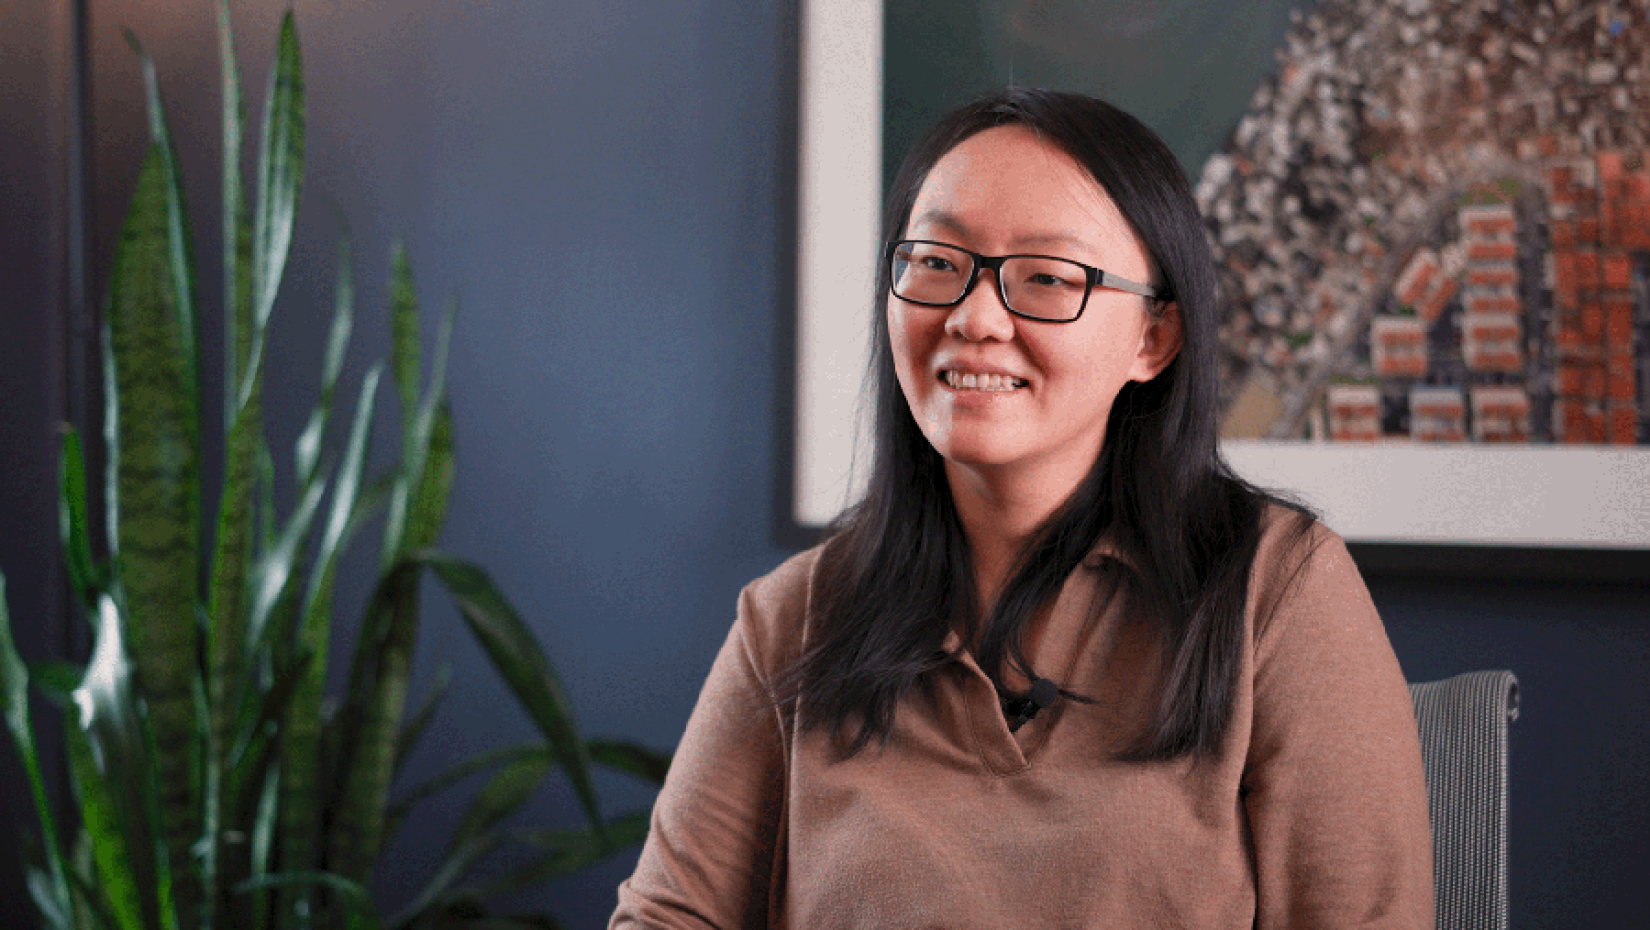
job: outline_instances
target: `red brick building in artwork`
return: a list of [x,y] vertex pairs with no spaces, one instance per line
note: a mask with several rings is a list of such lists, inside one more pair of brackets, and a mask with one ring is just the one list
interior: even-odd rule
[[1410,437],[1419,442],[1460,442],[1466,439],[1466,406],[1460,389],[1455,387],[1415,387],[1409,393]]
[[1328,390],[1327,399],[1329,430],[1332,439],[1339,441],[1372,441],[1381,437],[1381,404],[1379,391],[1375,386],[1356,384],[1332,385]]
[[1555,348],[1553,438],[1562,442],[1635,444],[1641,405],[1650,401],[1638,395],[1635,365],[1635,308],[1632,287],[1634,253],[1650,252],[1650,151],[1631,154],[1608,152],[1549,166],[1553,280],[1553,336]]

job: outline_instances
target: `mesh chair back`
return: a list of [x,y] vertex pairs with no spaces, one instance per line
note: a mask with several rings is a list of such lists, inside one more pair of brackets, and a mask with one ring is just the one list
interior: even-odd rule
[[1418,724],[1433,831],[1438,930],[1505,930],[1508,926],[1507,815],[1508,723],[1519,714],[1518,679],[1509,671],[1479,671],[1433,682],[1409,684]]

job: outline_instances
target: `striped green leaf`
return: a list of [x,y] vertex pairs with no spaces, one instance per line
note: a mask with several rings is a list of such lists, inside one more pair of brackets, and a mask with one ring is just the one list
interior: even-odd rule
[[135,695],[129,651],[123,639],[128,624],[110,596],[99,601],[94,648],[84,680],[74,693],[77,717],[63,731],[82,823],[96,867],[98,894],[119,928],[175,928],[178,924],[172,893],[168,852],[155,824],[159,813],[151,748]]
[[270,655],[276,642],[289,642],[296,631],[282,628],[276,621],[278,604],[285,598],[297,575],[305,541],[309,538],[309,530],[327,489],[326,480],[317,480],[305,489],[294,513],[282,528],[273,545],[260,556],[253,568],[251,582],[251,606],[248,620],[247,643],[256,655]]
[[222,206],[224,297],[226,416],[232,419],[238,406],[238,386],[242,375],[247,369],[252,348],[251,279],[252,229],[241,169],[246,109],[230,14],[227,0],[219,0],[219,20],[220,87],[222,95]]
[[507,838],[500,830],[473,839],[447,857],[412,901],[387,921],[392,928],[405,928],[420,922],[423,916],[444,911],[457,899],[463,897],[462,893],[454,893],[454,889],[483,857],[504,845]]
[[53,659],[45,659],[28,664],[28,673],[32,684],[44,694],[52,704],[60,708],[72,707],[72,693],[84,676],[84,665]]
[[405,545],[411,551],[427,548],[435,543],[445,523],[455,474],[455,449],[453,420],[450,404],[443,399],[436,407],[428,428],[422,471],[410,502]]
[[[332,593],[339,557],[355,525],[351,518],[357,510],[371,438],[373,403],[381,376],[381,366],[374,366],[363,379],[349,436],[320,543],[315,556],[304,597],[298,648],[312,659],[305,674],[297,683],[291,705],[282,726],[279,832],[279,860],[291,869],[320,865],[322,815],[324,797],[321,790],[323,697],[330,646]],[[294,885],[281,890],[281,911],[289,914],[312,889]]]
[[199,537],[198,421],[189,360],[192,344],[181,328],[175,259],[181,251],[171,241],[182,229],[168,220],[169,204],[176,200],[164,147],[154,144],[145,160],[115,255],[106,324],[106,367],[112,377],[104,414],[113,490],[109,507],[118,584],[122,586],[137,687],[144,699],[158,750],[160,800],[170,861],[179,863],[179,899],[189,916],[199,907],[200,888],[193,878],[192,850],[202,827],[197,800],[200,745],[195,722],[194,688],[199,637],[196,620]]
[[71,907],[72,903],[66,881],[61,891],[50,873],[30,866],[25,871],[25,882],[31,898],[40,914],[46,930],[75,930],[76,924]]
[[[177,329],[180,335],[180,354],[191,391],[199,391],[198,360],[195,344],[196,276],[191,246],[192,240],[176,149],[170,134],[157,74],[153,61],[131,30],[123,30],[126,40],[139,58],[145,86],[151,143],[160,152],[165,194],[165,221],[167,228],[168,269],[176,302],[172,309],[177,315]],[[199,406],[198,393],[194,406]]]
[[296,870],[261,875],[237,884],[233,889],[234,894],[249,894],[268,889],[293,886],[323,888],[332,891],[345,903],[350,927],[373,930],[381,925],[369,890],[362,884],[330,872],[315,870]]
[[219,837],[224,805],[234,806],[237,800],[224,798],[229,753],[238,714],[236,698],[247,690],[246,639],[249,576],[255,540],[257,464],[262,433],[261,362],[253,357],[262,351],[251,309],[252,226],[241,170],[246,110],[228,2],[221,0],[218,11],[222,134],[221,193],[225,410],[224,471],[209,579],[206,665],[209,729],[204,791],[205,842],[201,843],[203,895],[209,903],[219,901]]
[[445,511],[445,486],[451,484],[450,421],[447,425],[449,446],[444,475],[440,470],[426,482],[426,469],[438,412],[445,401],[445,365],[455,307],[450,306],[445,315],[432,382],[420,400],[418,393],[421,351],[417,300],[405,248],[399,242],[393,251],[391,280],[393,372],[403,415],[403,450],[390,495],[381,558],[386,569],[399,557],[434,541],[415,542],[414,537],[430,534],[432,521],[436,532]]
[[283,16],[272,75],[265,100],[258,165],[258,198],[253,219],[251,269],[254,340],[260,339],[271,313],[289,252],[297,211],[305,154],[304,91],[301,58],[293,12],[289,9]]
[[295,456],[297,478],[300,484],[307,483],[320,465],[322,443],[329,424],[334,395],[353,327],[354,313],[353,273],[347,236],[340,244],[337,282],[335,286],[334,311],[324,359],[320,397],[296,443]]
[[0,713],[4,716],[26,771],[37,816],[43,834],[47,867],[49,898],[56,903],[56,911],[67,912],[70,906],[69,891],[54,819],[47,795],[38,757],[30,713],[29,691],[30,675],[27,667],[16,649],[11,630],[4,575],[0,573]]
[[410,424],[414,419],[421,376],[421,343],[418,301],[408,254],[404,243],[398,241],[392,246],[390,292],[392,343],[392,368],[397,394],[400,399],[404,424]]
[[548,753],[519,758],[495,772],[474,796],[449,841],[448,853],[454,853],[500,825],[527,803],[555,769],[555,759]]
[[443,665],[439,671],[436,680],[427,694],[401,729],[396,751],[395,773],[398,777],[403,772],[407,761],[427,730],[450,687],[452,678],[452,665]]
[[329,809],[335,813],[330,824],[328,863],[331,870],[351,880],[365,881],[382,843],[389,788],[393,773],[399,729],[408,690],[413,646],[418,626],[418,585],[422,566],[412,561],[399,561],[380,579],[368,609],[368,618],[355,651],[344,713],[340,721],[338,796]]
[[94,609],[98,597],[106,590],[108,583],[105,569],[96,562],[92,553],[87,504],[87,484],[79,432],[70,426],[65,428],[59,457],[59,521],[60,539],[73,589],[88,609]]
[[656,786],[662,786],[671,761],[671,754],[647,748],[630,742],[593,739],[588,743],[591,759],[596,763],[635,776]]
[[[222,797],[227,750],[234,736],[239,696],[253,686],[247,677],[258,670],[248,668],[248,595],[255,534],[255,490],[262,423],[258,390],[254,391],[235,417],[225,441],[225,464],[209,586],[205,678],[208,694],[206,713],[208,719],[204,798],[208,823],[216,822],[222,804],[235,802]],[[209,902],[217,900],[217,830],[207,831],[208,842],[201,845],[204,894]]]
[[573,712],[552,662],[525,622],[497,589],[487,572],[477,566],[427,551],[418,557],[431,567],[458,604],[467,622],[494,665],[533,720],[567,774],[592,825],[599,831],[601,822],[590,766],[590,754],[577,729]]
[[650,811],[641,811],[607,820],[600,830],[530,831],[514,835],[516,839],[538,848],[540,852],[536,859],[511,872],[465,891],[470,897],[485,900],[512,895],[597,864],[624,849],[643,842],[648,834]]
[[[532,758],[555,758],[541,742],[536,742],[507,749],[495,751],[463,761],[422,783],[396,800],[388,809],[387,822],[395,826],[402,822],[419,803],[475,775]],[[387,828],[386,835],[394,835],[395,829]]]

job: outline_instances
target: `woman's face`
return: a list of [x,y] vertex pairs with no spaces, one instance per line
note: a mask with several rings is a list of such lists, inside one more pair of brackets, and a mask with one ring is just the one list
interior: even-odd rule
[[[1147,300],[1131,293],[1095,287],[1079,320],[1062,323],[1032,321],[1011,315],[1002,303],[993,271],[982,270],[974,289],[961,304],[949,308],[915,305],[889,295],[886,306],[895,369],[911,411],[927,439],[944,458],[955,483],[958,468],[984,479],[1032,480],[1048,490],[1066,494],[1083,479],[1100,452],[1112,403],[1125,383],[1152,379],[1171,361],[1179,345],[1178,311],[1172,304],[1156,319],[1149,313]],[[1147,253],[1107,193],[1068,155],[1016,125],[982,131],[959,144],[935,164],[919,191],[903,238],[933,240],[953,244],[988,256],[1028,253],[1068,258],[1141,283],[1152,279]]]

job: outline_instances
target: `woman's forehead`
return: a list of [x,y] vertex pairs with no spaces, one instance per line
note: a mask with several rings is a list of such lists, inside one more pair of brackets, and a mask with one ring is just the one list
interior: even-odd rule
[[1134,232],[1105,190],[1082,165],[1057,146],[1043,140],[1024,127],[1012,125],[989,129],[969,137],[942,156],[928,172],[913,204],[909,228],[954,232],[961,235],[1006,237],[1025,245],[1062,243],[1103,250],[1121,244],[1139,247]]

